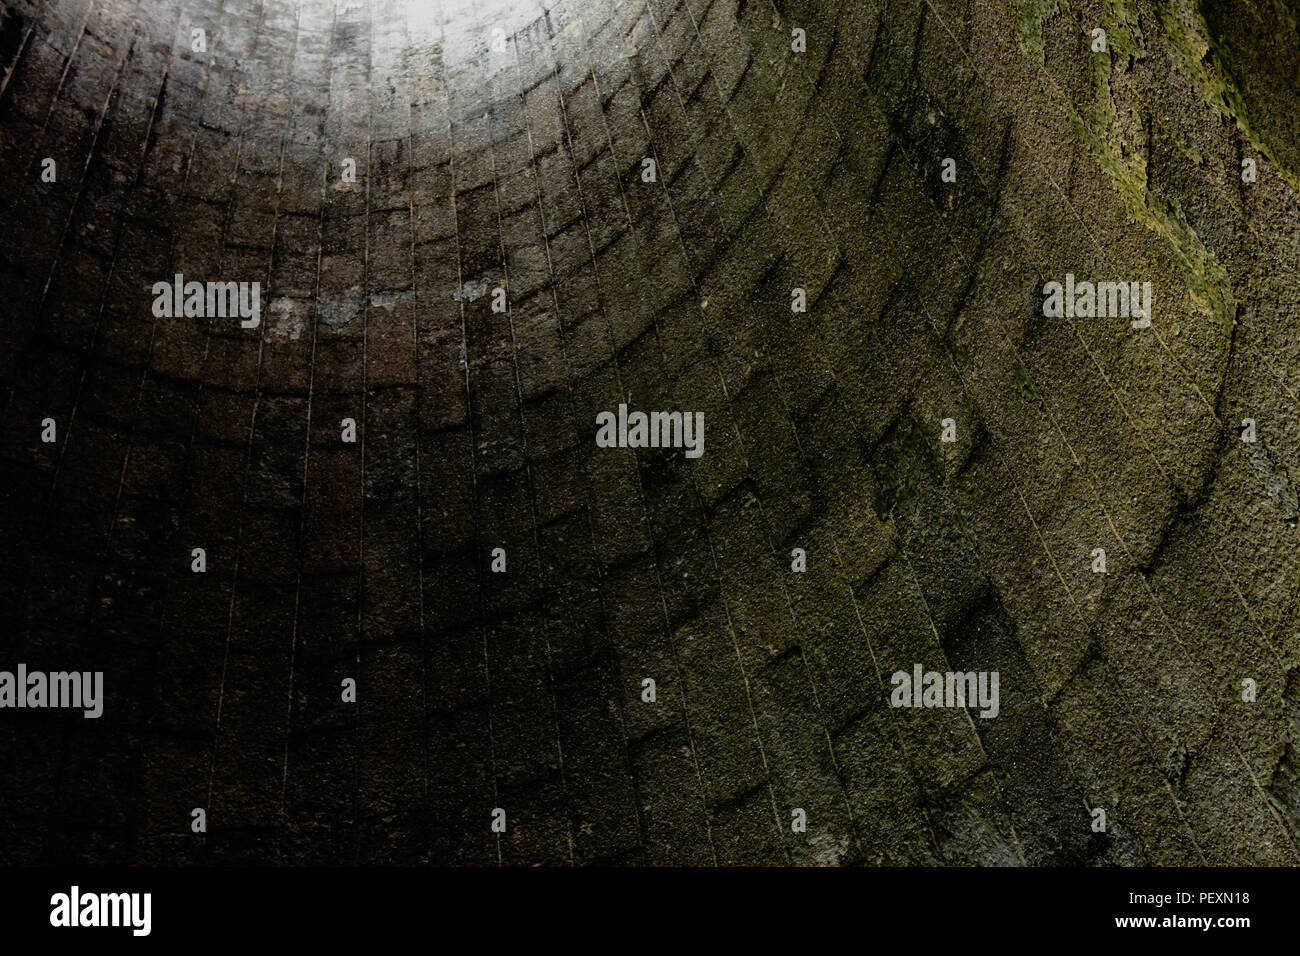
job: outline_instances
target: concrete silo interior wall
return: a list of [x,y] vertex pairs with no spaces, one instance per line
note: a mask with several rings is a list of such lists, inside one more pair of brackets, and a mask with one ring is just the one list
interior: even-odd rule
[[[1299,49],[1296,4],[1070,0],[520,0],[9,0],[0,16],[0,559],[0,859],[7,863],[1296,864],[1300,834],[1300,510]],[[621,409],[701,420],[697,449],[598,441],[598,416]],[[929,694],[929,673],[978,675],[969,705]],[[84,707],[60,706],[53,674],[79,673]]]

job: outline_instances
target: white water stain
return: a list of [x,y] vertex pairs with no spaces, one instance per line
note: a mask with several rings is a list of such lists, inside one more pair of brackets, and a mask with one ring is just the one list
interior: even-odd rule
[[370,302],[371,307],[382,308],[388,311],[392,311],[398,302],[414,301],[414,293],[409,291],[395,292],[371,293]]
[[484,296],[487,292],[487,279],[480,279],[478,280],[472,280],[463,284],[458,294],[453,297],[455,301],[474,301]]
[[321,321],[334,328],[344,326],[359,314],[365,303],[366,299],[359,287],[353,285],[340,296],[332,296],[323,298],[319,301],[318,314]]
[[289,297],[280,297],[269,302],[269,310],[273,316],[267,330],[273,338],[295,341],[300,339],[305,328],[306,324],[302,309],[299,304]]

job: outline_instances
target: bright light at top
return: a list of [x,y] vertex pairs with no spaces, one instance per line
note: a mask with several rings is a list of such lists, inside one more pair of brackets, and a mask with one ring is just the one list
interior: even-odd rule
[[[489,38],[499,29],[509,36],[545,14],[553,0],[405,0],[404,4],[408,30],[413,39],[428,40],[450,33],[482,35]],[[340,7],[345,4],[363,2],[363,0],[339,0]]]

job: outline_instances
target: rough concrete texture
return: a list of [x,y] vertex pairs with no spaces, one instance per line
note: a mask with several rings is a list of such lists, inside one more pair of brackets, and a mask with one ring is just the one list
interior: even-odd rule
[[[0,709],[0,860],[7,863],[1296,864],[1300,834],[1300,559],[1296,478],[1300,457],[1300,85],[1296,2],[1169,0],[557,0],[553,7],[440,0],[6,0],[0,25],[0,402],[0,668],[104,671],[105,714]],[[596,448],[593,421],[616,405],[704,412],[706,453]],[[151,285],[173,277],[262,282],[262,323],[153,316]],[[1153,322],[1044,316],[1044,283],[1065,276],[1153,283]],[[1001,713],[890,707],[892,672],[999,671]]]

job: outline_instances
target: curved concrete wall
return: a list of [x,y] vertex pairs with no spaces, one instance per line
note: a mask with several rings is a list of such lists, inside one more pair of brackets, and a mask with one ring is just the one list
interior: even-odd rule
[[[1293,6],[942,0],[671,0],[445,5],[387,0],[32,0],[6,3],[0,21],[0,237],[2,668],[104,672],[102,717],[30,709],[0,711],[0,857],[7,862],[892,863],[1296,863],[1300,819],[1297,594],[1297,183]],[[703,413],[703,452],[597,447],[597,414],[619,408]],[[897,707],[894,676],[917,668],[999,674],[998,715],[955,707]],[[256,320],[158,314],[153,285],[184,280],[259,283]],[[1151,320],[1052,313],[1048,283],[1150,283]]]

